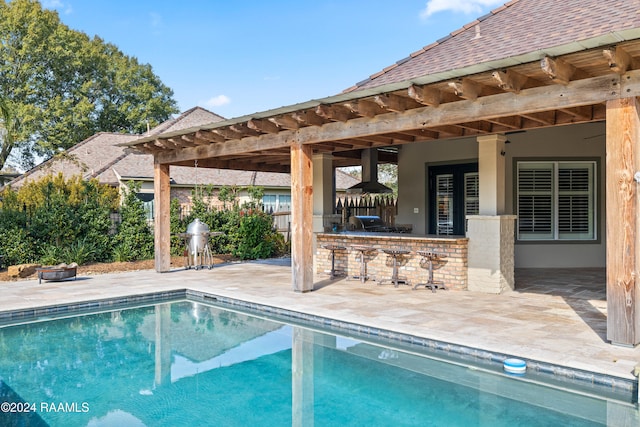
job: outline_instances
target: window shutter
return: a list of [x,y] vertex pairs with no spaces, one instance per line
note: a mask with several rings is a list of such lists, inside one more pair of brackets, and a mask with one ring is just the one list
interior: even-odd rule
[[518,230],[520,239],[546,239],[553,238],[553,170],[552,165],[547,164],[543,165],[536,164],[529,167],[524,166],[518,170]]
[[453,190],[454,180],[452,174],[443,174],[436,177],[437,197],[437,221],[436,234],[441,235],[453,235]]
[[477,172],[464,173],[464,195],[465,215],[477,215],[479,212],[479,176]]
[[592,180],[591,171],[591,167],[572,167],[562,168],[562,165],[558,171],[558,231],[561,238],[580,238],[593,237],[591,215],[592,198],[590,189]]

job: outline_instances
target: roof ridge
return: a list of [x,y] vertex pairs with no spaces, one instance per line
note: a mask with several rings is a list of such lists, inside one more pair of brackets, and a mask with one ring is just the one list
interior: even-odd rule
[[181,113],[176,117],[171,118],[159,124],[144,134],[144,136],[155,135],[162,133],[164,130],[169,128],[184,119],[197,110],[201,110],[205,112],[220,118],[221,120],[225,120],[225,118],[216,113],[197,105]]
[[460,28],[439,39],[404,58],[397,61],[393,64],[384,68],[380,71],[371,75],[367,78],[344,90],[342,93],[348,93],[359,89],[363,85],[387,73],[402,64],[416,57],[421,55],[448,40],[456,36],[464,31],[477,25],[488,18],[493,16],[512,6],[521,0],[512,0],[480,17],[464,25]]

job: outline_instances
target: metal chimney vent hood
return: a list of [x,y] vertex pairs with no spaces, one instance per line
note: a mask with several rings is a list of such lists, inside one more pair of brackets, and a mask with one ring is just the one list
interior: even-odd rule
[[362,174],[362,182],[359,183],[347,189],[346,192],[352,194],[362,194],[367,193],[371,194],[392,193],[392,189],[378,182],[377,176],[378,168],[378,150],[375,148],[369,148],[367,149],[363,149],[361,154]]

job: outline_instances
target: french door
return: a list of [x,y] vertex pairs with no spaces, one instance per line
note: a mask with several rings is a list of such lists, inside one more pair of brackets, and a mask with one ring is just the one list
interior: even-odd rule
[[478,214],[479,206],[479,187],[477,163],[462,164],[428,167],[429,191],[428,197],[429,203],[429,233],[437,235],[464,235],[466,231],[466,215]]

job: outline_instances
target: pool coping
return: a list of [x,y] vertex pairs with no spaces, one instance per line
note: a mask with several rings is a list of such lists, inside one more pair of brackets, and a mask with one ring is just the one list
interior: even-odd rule
[[[43,306],[0,311],[0,327],[73,315],[84,314],[155,303],[163,303],[181,300],[222,305],[227,308],[236,308],[249,313],[265,315],[277,320],[290,321],[301,325],[356,335],[356,338],[368,338],[372,340],[387,340],[402,346],[413,346],[445,356],[445,361],[463,363],[473,362],[483,364],[502,365],[504,360],[517,356],[447,342],[382,328],[374,327],[312,314],[224,296],[213,293],[184,288],[179,289],[138,294]],[[573,385],[593,386],[600,387],[617,396],[625,395],[627,403],[638,404],[639,381],[560,365],[527,358],[517,357],[526,361],[528,372],[538,374],[562,381],[571,381]]]

